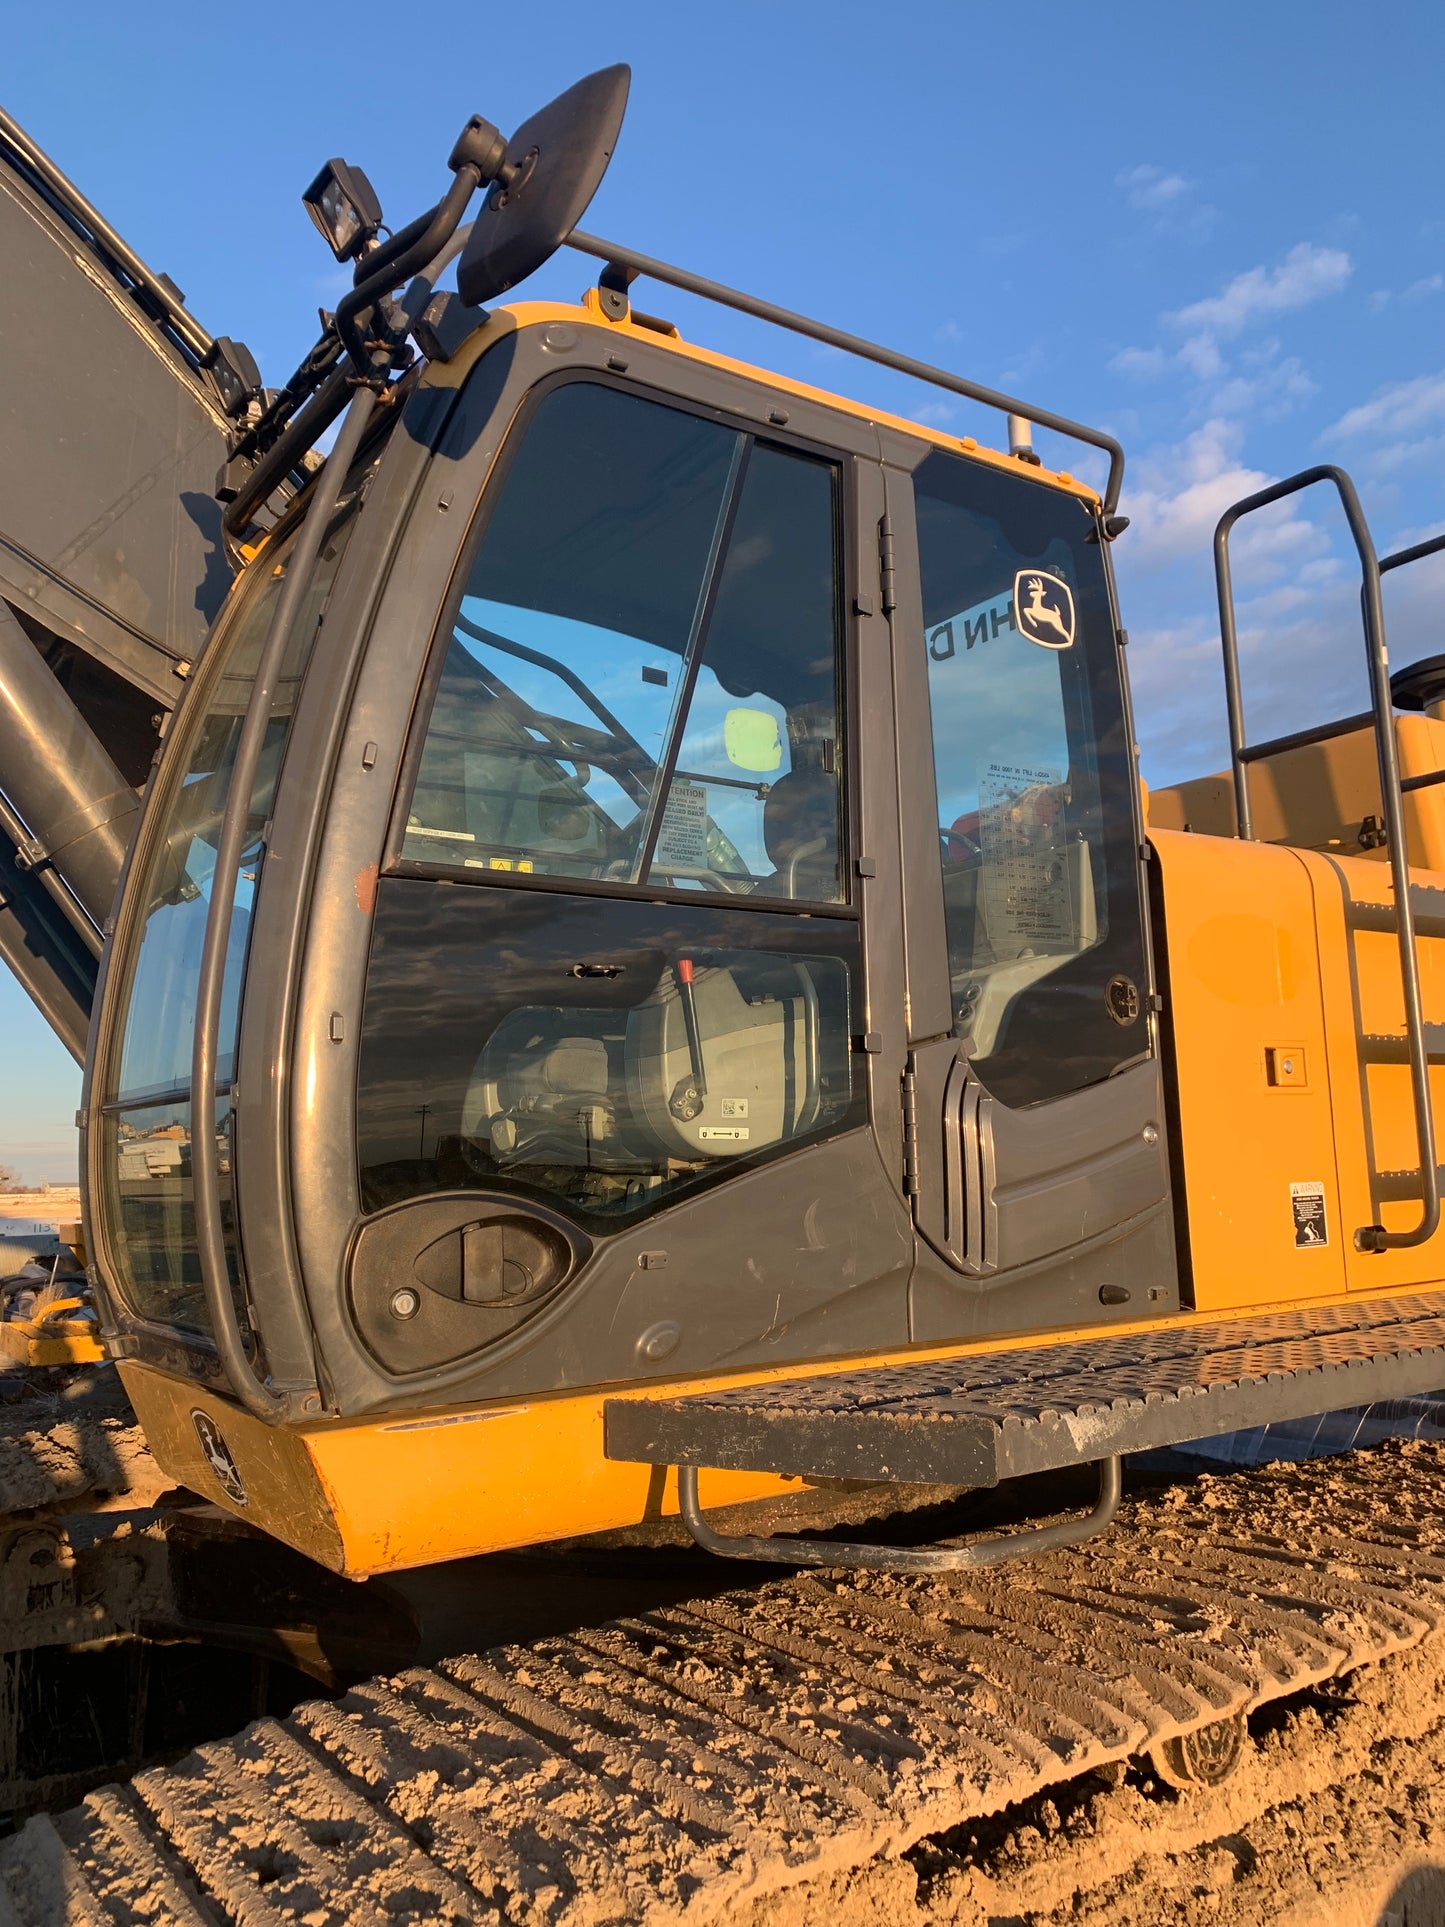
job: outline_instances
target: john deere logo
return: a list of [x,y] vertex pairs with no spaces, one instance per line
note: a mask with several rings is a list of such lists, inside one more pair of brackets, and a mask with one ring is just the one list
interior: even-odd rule
[[247,1496],[244,1484],[230,1449],[215,1422],[207,1412],[193,1408],[192,1418],[199,1441],[211,1470],[226,1496],[239,1506],[247,1506]]
[[1074,599],[1068,584],[1055,575],[1039,571],[1023,570],[1015,577],[1013,611],[1017,627],[1028,640],[1043,647],[1059,650],[1071,647],[1075,639],[1076,621]]

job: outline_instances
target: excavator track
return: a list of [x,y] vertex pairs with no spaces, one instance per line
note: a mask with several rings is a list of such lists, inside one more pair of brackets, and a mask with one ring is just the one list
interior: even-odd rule
[[0,1406],[0,1530],[8,1519],[64,1514],[109,1505],[145,1506],[172,1484],[157,1465],[113,1367],[89,1368],[70,1376],[45,1370],[13,1369],[7,1373],[7,1398]]
[[774,1891],[840,1874],[1170,1739],[1424,1644],[1445,1624],[1445,1443],[1394,1443],[1345,1457],[1198,1481],[1127,1499],[1107,1537],[1003,1571],[934,1577],[807,1575],[368,1682],[335,1702],[315,1703],[89,1797],[67,1815],[34,1818],[0,1850],[0,1927],[77,1922],[159,1927],[493,1920],[528,1926],[711,1920]]

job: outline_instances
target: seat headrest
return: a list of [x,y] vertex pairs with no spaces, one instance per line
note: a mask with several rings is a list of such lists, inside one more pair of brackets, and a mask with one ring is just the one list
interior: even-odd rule
[[763,832],[768,858],[781,871],[805,849],[821,843],[804,861],[808,875],[836,874],[838,843],[838,779],[819,770],[805,769],[791,771],[772,786],[764,802]]

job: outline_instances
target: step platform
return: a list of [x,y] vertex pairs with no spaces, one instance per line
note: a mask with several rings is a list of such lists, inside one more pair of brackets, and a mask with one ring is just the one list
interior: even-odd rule
[[1228,1319],[1210,1319],[1133,1333],[783,1380],[700,1393],[608,1399],[604,1406],[606,1455],[614,1459],[688,1468],[736,1469],[817,1478],[991,1487],[1005,1480],[1188,1442],[1247,1427],[1436,1391],[1445,1386],[1445,1289]]

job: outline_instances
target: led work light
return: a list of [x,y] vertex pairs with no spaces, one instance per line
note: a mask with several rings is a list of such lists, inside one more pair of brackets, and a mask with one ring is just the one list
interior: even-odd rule
[[335,157],[325,164],[302,197],[309,214],[339,262],[356,259],[375,237],[382,223],[382,209],[376,193],[364,171]]

